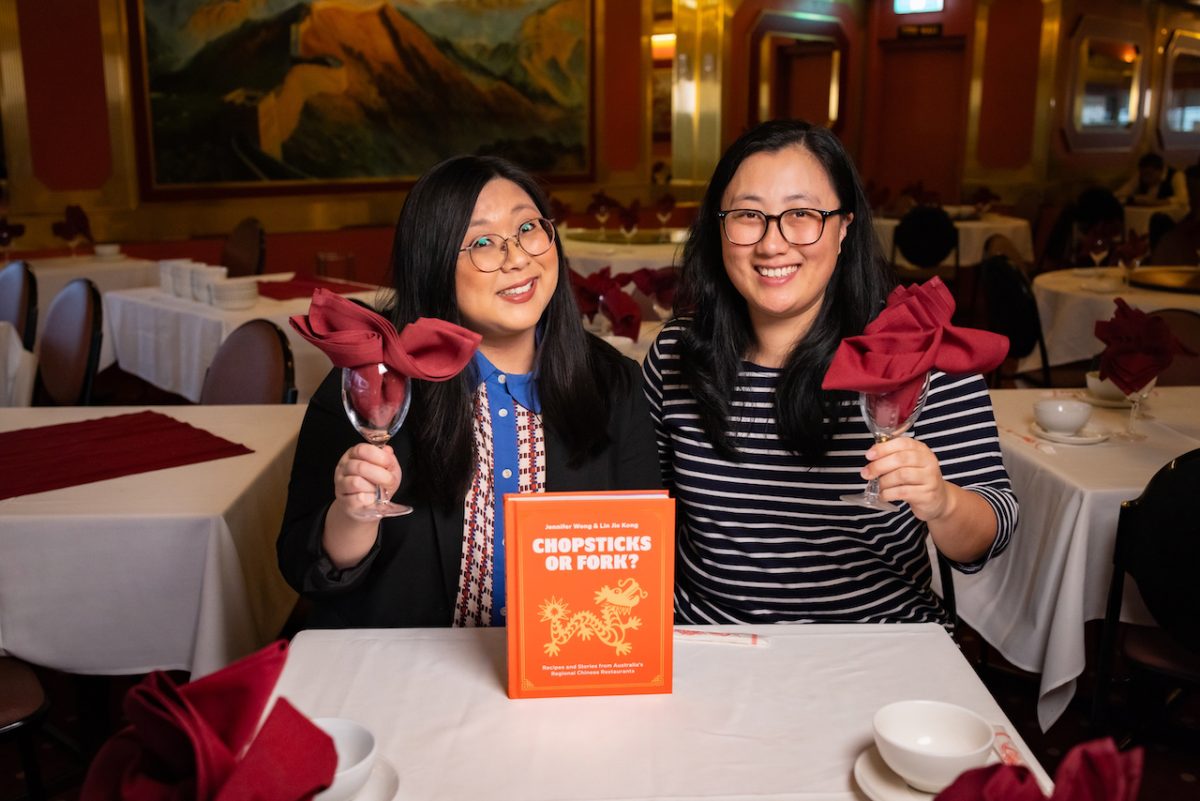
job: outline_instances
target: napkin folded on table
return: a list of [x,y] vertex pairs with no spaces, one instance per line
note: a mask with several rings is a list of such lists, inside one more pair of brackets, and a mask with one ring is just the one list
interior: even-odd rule
[[287,643],[280,641],[215,673],[184,685],[176,685],[169,675],[157,670],[127,693],[123,708],[131,725],[114,736],[100,749],[88,770],[80,796],[81,801],[234,801],[307,799],[330,785],[337,765],[333,740],[284,699],[279,697],[259,730],[258,725],[286,658]]
[[1094,335],[1107,345],[1100,356],[1099,374],[1101,379],[1109,378],[1124,393],[1128,395],[1140,390],[1170,365],[1176,354],[1197,355],[1175,338],[1165,320],[1150,315],[1129,305],[1122,297],[1115,299],[1116,309],[1113,317],[1107,321],[1096,321]]
[[[1125,753],[1119,753],[1111,737],[1080,744],[1071,749],[1060,764],[1055,776],[1055,787],[1049,801],[1135,801],[1142,776],[1143,753],[1140,747]],[[937,796],[935,801],[1048,801],[1033,776],[1026,767],[997,764],[965,772]]]
[[822,383],[825,390],[846,390],[868,393],[896,393],[902,419],[908,417],[919,398],[926,373],[935,368],[950,374],[961,374],[992,371],[1003,361],[1008,351],[1008,338],[995,333],[950,325],[955,306],[953,297],[940,278],[935,277],[920,286],[896,287],[889,296],[885,309],[867,325],[862,335],[846,338],[839,344]]

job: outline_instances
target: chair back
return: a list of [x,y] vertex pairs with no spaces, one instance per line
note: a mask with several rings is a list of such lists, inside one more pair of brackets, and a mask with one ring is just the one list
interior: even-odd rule
[[296,403],[297,394],[294,379],[294,366],[292,352],[283,329],[268,320],[256,319],[243,324],[233,331],[220,346],[206,374],[202,387],[199,403],[209,405]]
[[35,344],[38,304],[36,278],[28,264],[23,261],[13,261],[0,270],[0,319],[13,325],[21,338],[25,349],[32,352]]
[[1051,384],[1046,348],[1036,301],[1031,284],[1026,275],[1002,254],[987,258],[978,265],[978,282],[983,295],[987,330],[1007,336],[1009,340],[1008,358],[1020,359],[1031,354],[1035,347],[1039,349],[1042,365],[1042,376],[1045,387]]
[[98,366],[102,332],[102,310],[100,294],[90,279],[79,278],[69,282],[51,302],[45,316],[42,336],[38,348],[38,384],[41,392],[35,392],[36,401],[52,405],[86,405],[90,403],[92,386]]
[[1158,317],[1165,320],[1173,335],[1195,355],[1176,354],[1169,367],[1157,376],[1157,386],[1200,385],[1200,312],[1186,309],[1161,309],[1148,313],[1154,317]]
[[256,218],[250,217],[239,222],[224,243],[220,263],[227,268],[227,277],[235,277],[262,274],[265,263],[265,233],[260,222]]
[[909,263],[918,268],[929,270],[937,267],[958,248],[958,231],[948,213],[940,206],[918,205],[909,210],[902,218],[896,228],[893,241],[896,249]]

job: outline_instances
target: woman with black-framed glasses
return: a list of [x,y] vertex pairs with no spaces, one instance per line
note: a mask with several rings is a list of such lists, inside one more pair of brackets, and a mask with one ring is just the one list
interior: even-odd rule
[[[280,567],[290,584],[314,603],[306,624],[315,627],[462,626],[505,624],[503,497],[506,492],[642,489],[661,487],[649,413],[634,363],[584,330],[570,287],[567,265],[542,192],[531,176],[503,159],[468,156],[448,160],[431,169],[409,191],[396,226],[392,257],[395,303],[388,313],[398,329],[422,316],[445,319],[480,333],[482,342],[472,364],[457,378],[440,384],[414,380],[409,418],[386,450],[364,445],[345,417],[336,374],[331,374],[312,398],[300,434],[278,548]],[[363,522],[353,511],[370,500],[376,484],[415,512],[380,522]]]
[[[875,446],[854,396],[821,390],[822,380],[840,340],[860,333],[882,307],[894,281],[880,255],[862,185],[847,154],[829,129],[782,119],[762,124],[731,144],[716,168],[685,246],[675,320],[664,327],[648,354],[642,373],[655,424],[664,482],[677,499],[676,617],[684,623],[800,622],[951,622],[930,586],[931,566],[925,546],[926,535],[959,570],[974,571],[1005,547],[1015,523],[1017,506],[1002,462],[986,385],[979,375],[953,376],[933,371],[925,410],[908,436]],[[878,475],[884,498],[901,504],[897,512],[867,510],[840,500]]]

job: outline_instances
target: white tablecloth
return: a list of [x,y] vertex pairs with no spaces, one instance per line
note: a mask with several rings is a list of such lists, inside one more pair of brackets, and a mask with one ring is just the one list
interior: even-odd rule
[[[120,255],[107,258],[88,255],[35,259],[28,261],[37,282],[39,314],[36,342],[40,343],[45,316],[52,300],[67,283],[78,278],[87,278],[93,282],[102,296],[109,291],[152,286],[159,282],[157,262]],[[106,320],[99,369],[103,369],[116,362]]]
[[6,321],[0,321],[0,407],[13,406],[30,406],[36,374],[36,357],[24,349],[20,336],[13,325]]
[[1143,206],[1125,205],[1124,210],[1124,226],[1127,231],[1131,229],[1140,234],[1145,235],[1149,233],[1149,220],[1156,213],[1164,213],[1177,222],[1187,215],[1189,208],[1186,204],[1181,205],[1173,204],[1174,205],[1150,206]]
[[[1147,312],[1167,308],[1179,308],[1200,311],[1200,294],[1161,291],[1132,286],[1110,289],[1120,277],[1119,268],[1082,268],[1059,270],[1041,274],[1034,279],[1033,287],[1051,365],[1059,365],[1092,358],[1103,350],[1104,344],[1094,336],[1095,321],[1111,319],[1115,311],[1114,299],[1121,296],[1132,306]],[[1032,354],[1020,361],[1018,368],[1021,372],[1038,369],[1041,364],[1040,352],[1035,348]]]
[[[255,453],[0,500],[0,649],[32,662],[68,672],[98,674],[135,674],[158,668],[207,673],[269,642],[278,633],[296,598],[277,570],[274,542],[280,527],[296,440],[304,406],[177,407],[158,407],[161,412],[253,449]],[[137,410],[117,407],[0,409],[0,431],[104,417]]]
[[[103,299],[119,367],[159,387],[198,403],[206,372],[222,342],[241,324],[261,317],[281,326],[288,337],[294,358],[295,378],[300,403],[306,402],[332,367],[326,355],[297,335],[288,322],[289,316],[307,313],[310,298],[279,301],[261,296],[253,307],[243,310],[227,310],[166,294],[154,287],[107,293]],[[372,303],[376,303],[378,290],[373,289],[348,295]],[[274,274],[263,278],[281,280],[290,278],[292,274]]]
[[[1046,443],[1031,435],[1034,401],[1055,394],[1041,390],[992,390],[992,396],[1006,466],[1021,504],[1018,525],[1008,550],[978,574],[954,576],[959,615],[1017,667],[1041,674],[1038,708],[1039,723],[1045,730],[1060,716],[1075,693],[1076,679],[1085,667],[1084,622],[1104,617],[1120,503],[1138,497],[1153,474],[1175,456],[1200,447],[1200,387],[1166,387],[1155,390],[1143,408],[1155,418],[1137,423],[1149,439],[1131,444],[1114,440],[1087,447]],[[1087,427],[1102,430],[1122,430],[1130,412],[1125,409],[1095,408]],[[1133,586],[1128,584],[1124,617],[1137,622],[1152,623]]]
[[682,253],[683,243],[625,244],[619,232],[610,232],[611,241],[602,242],[574,239],[569,232],[563,234],[562,246],[573,270],[582,275],[590,275],[609,265],[612,273],[627,273],[643,268],[654,269],[678,264]]
[[903,698],[933,698],[967,706],[1008,731],[1042,783],[1049,780],[945,631],[934,625],[716,627],[765,635],[766,647],[675,641],[673,694],[510,700],[505,693],[505,632],[501,629],[443,629],[304,631],[295,639],[276,691],[310,716],[341,716],[359,720],[376,734],[382,760],[399,775],[398,799],[562,801],[573,799],[786,799],[854,801],[865,799],[852,778],[853,762],[872,744],[871,719],[878,707]]
[[[979,220],[958,220],[954,222],[959,234],[959,265],[976,265],[982,260],[984,246],[990,237],[999,234],[1008,238],[1025,261],[1032,262],[1034,257],[1030,224],[1024,219],[997,214],[987,213]],[[885,260],[891,258],[895,230],[899,223],[899,219],[876,216],[873,221]],[[908,264],[897,251],[896,260],[902,264]],[[952,254],[943,264],[951,265],[955,262]]]

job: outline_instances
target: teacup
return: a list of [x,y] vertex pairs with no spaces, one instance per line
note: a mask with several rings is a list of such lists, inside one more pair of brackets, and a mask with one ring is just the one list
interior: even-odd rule
[[1037,423],[1044,431],[1068,435],[1074,435],[1088,422],[1092,409],[1091,405],[1083,401],[1064,399],[1046,399],[1035,402],[1034,413]]
[[879,753],[890,768],[913,788],[930,793],[939,793],[964,771],[984,765],[988,760],[994,741],[994,728],[977,713],[959,706],[937,701],[911,700],[892,703],[878,710],[873,719],[874,737]]
[[332,738],[337,755],[337,764],[331,786],[314,797],[314,801],[346,801],[358,793],[368,780],[377,755],[376,738],[366,727],[352,720],[341,718],[315,718],[312,722]]

